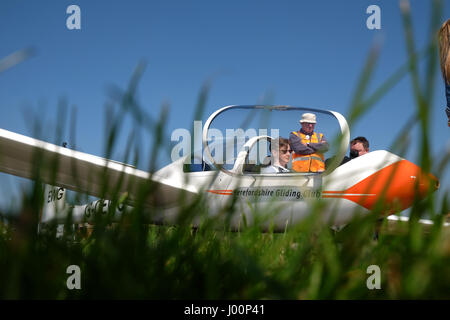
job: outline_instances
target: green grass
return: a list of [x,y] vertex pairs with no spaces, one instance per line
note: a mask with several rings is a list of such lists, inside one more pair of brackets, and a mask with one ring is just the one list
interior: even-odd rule
[[[13,216],[8,212],[1,216],[5,223],[0,225],[0,299],[234,299],[450,299],[450,233],[438,224],[427,231],[417,222],[419,217],[428,215],[440,223],[449,211],[448,198],[438,201],[432,193],[423,201],[416,201],[411,211],[412,220],[393,231],[384,222],[378,242],[372,239],[377,225],[377,211],[371,216],[356,219],[338,233],[317,223],[318,208],[312,218],[281,233],[261,233],[259,226],[243,226],[239,232],[230,232],[213,219],[205,219],[206,205],[200,201],[183,206],[181,217],[174,226],[159,226],[143,223],[143,203],[138,200],[135,209],[127,214],[121,222],[114,224],[98,215],[90,235],[84,230],[73,231],[68,219],[63,238],[56,238],[56,225],[50,225],[41,233],[36,233],[43,196],[42,184],[38,181],[30,192],[24,192],[20,212]],[[403,13],[409,60],[389,77],[373,94],[369,95],[367,89],[377,58],[377,48],[370,54],[354,96],[348,116],[351,125],[355,123],[405,75],[411,75],[418,108],[411,117],[423,131],[418,162],[426,171],[440,167],[438,174],[446,170],[449,159],[448,155],[436,160],[429,156],[428,118],[426,109],[430,107],[434,85],[432,81],[437,63],[436,44],[433,37],[423,54],[416,54],[411,33],[411,22],[408,11]],[[140,63],[127,90],[119,95],[118,110],[108,120],[108,136],[105,142],[105,156],[112,155],[123,117],[131,114],[136,130],[130,137],[130,146],[139,139],[139,132],[148,131],[155,139],[152,156],[162,149],[164,128],[167,118],[167,108],[163,105],[160,118],[155,120],[145,113],[135,99],[136,90],[143,67]],[[66,268],[70,265],[79,265],[81,269],[81,290],[68,290]],[[369,290],[366,285],[367,269],[371,265],[378,265],[381,270],[381,290]],[[203,115],[210,85],[209,81],[201,90],[193,118],[200,119]],[[430,59],[422,86],[416,67],[419,58]],[[431,33],[435,34],[440,2],[434,2]],[[136,151],[131,148],[126,152],[126,162],[139,163]],[[198,229],[192,229],[192,220],[199,215],[205,218]],[[408,128],[404,128],[393,146],[400,145]],[[223,212],[224,216],[233,214],[236,209],[232,205]],[[141,190],[144,196],[153,191],[144,185]],[[148,168],[155,168],[156,159],[152,158]],[[117,194],[112,200],[118,202],[121,195]],[[57,139],[61,131],[59,127],[55,135]]]

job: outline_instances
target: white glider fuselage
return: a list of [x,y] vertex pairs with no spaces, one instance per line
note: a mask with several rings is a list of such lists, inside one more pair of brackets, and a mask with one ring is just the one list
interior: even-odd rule
[[[97,210],[107,212],[112,202],[100,200],[81,206],[66,206],[64,200],[64,188],[106,199],[126,193],[128,205],[133,205],[139,197],[141,187],[151,182],[151,190],[143,201],[146,206],[156,208],[157,215],[152,216],[154,223],[176,223],[182,206],[198,196],[202,197],[209,216],[224,219],[224,208],[234,205],[233,214],[229,220],[230,227],[235,230],[239,229],[244,219],[249,224],[258,220],[264,229],[281,231],[313,214],[327,225],[339,227],[346,224],[357,214],[369,213],[380,206],[380,212],[387,215],[409,208],[415,199],[426,195],[438,187],[437,179],[414,164],[387,151],[382,150],[371,152],[338,166],[348,147],[349,131],[344,117],[337,112],[280,106],[270,107],[254,106],[253,109],[275,111],[306,110],[333,116],[338,122],[342,137],[339,144],[335,163],[321,173],[262,173],[260,164],[250,164],[249,157],[252,148],[256,148],[261,140],[271,141],[272,137],[263,135],[250,138],[240,150],[232,168],[226,169],[215,163],[208,146],[208,130],[216,116],[228,110],[249,110],[253,108],[247,106],[229,106],[216,111],[205,124],[203,131],[204,160],[210,164],[202,167],[204,171],[192,172],[186,169],[191,156],[184,157],[153,173],[146,172],[124,164],[58,146],[35,139],[0,129],[0,171],[26,178],[34,179],[36,158],[44,164],[55,162],[56,167],[42,166],[39,177],[41,181],[59,187],[47,188],[42,222],[65,217],[68,209],[72,210],[73,219],[77,222],[89,221]],[[125,207],[115,208],[115,217],[119,218]],[[194,220],[194,224],[200,223],[200,217]],[[58,210],[65,213],[58,216]],[[112,187],[105,189],[105,184]]]
[[[242,214],[246,216],[246,221],[251,222],[256,219],[261,220],[261,213],[269,213],[263,226],[268,229],[270,225],[274,230],[281,231],[290,225],[301,221],[313,213],[318,215],[320,220],[331,226],[339,227],[346,224],[357,214],[369,213],[375,209],[377,202],[383,199],[383,209],[379,212],[387,215],[410,207],[416,196],[426,195],[431,184],[437,183],[437,179],[430,175],[424,175],[418,166],[389,152],[379,150],[354,159],[340,166],[328,175],[320,174],[307,174],[303,175],[296,173],[262,174],[244,173],[231,175],[224,171],[183,172],[183,158],[154,173],[156,177],[160,177],[171,181],[176,180],[180,183],[184,181],[193,187],[197,187],[197,191],[205,194],[209,215],[216,216],[234,199],[236,212],[231,221],[231,227],[238,229],[242,222]],[[315,209],[319,200],[323,203],[319,211]],[[175,221],[177,215],[173,215],[171,221]]]

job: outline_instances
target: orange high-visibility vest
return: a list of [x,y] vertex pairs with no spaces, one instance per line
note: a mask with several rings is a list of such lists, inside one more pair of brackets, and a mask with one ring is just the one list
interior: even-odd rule
[[[325,165],[324,158],[323,154],[318,152],[307,155],[298,154],[294,152],[293,156],[292,165],[293,170],[299,172],[323,172],[325,169]],[[319,143],[323,136],[323,134],[319,133],[320,140],[315,132],[314,132],[310,139],[306,139],[306,135],[300,132],[292,132],[296,135],[301,138],[301,143]]]

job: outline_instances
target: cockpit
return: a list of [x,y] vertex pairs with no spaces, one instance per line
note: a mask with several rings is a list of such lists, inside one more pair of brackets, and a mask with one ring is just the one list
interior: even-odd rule
[[[187,158],[184,166],[185,172],[220,170],[231,175],[255,175],[270,176],[279,174],[288,175],[311,175],[326,174],[334,170],[339,164],[347,150],[349,142],[349,130],[345,118],[337,112],[310,108],[286,106],[274,106],[247,105],[243,106],[229,106],[219,109],[210,116],[203,126],[202,137],[202,150]],[[323,166],[316,169],[312,166],[299,166],[300,161],[306,164],[305,158],[310,164],[317,159],[316,163],[330,159],[334,161],[327,161],[327,167]],[[311,151],[306,151],[307,155],[300,154],[303,150],[292,148],[294,139],[296,144],[305,149],[311,146]],[[303,130],[305,121],[313,122],[313,131],[308,132]],[[321,141],[326,141],[328,146],[322,153],[318,152]]]

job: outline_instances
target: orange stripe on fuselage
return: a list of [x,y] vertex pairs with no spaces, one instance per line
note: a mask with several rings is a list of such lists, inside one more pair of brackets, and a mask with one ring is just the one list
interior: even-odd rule
[[208,192],[216,194],[227,195],[232,195],[232,190],[205,190]]
[[341,193],[345,193],[345,190],[341,190],[343,191],[324,191],[321,193],[326,193],[329,194],[327,193],[333,194],[331,193],[336,193],[340,194]]

